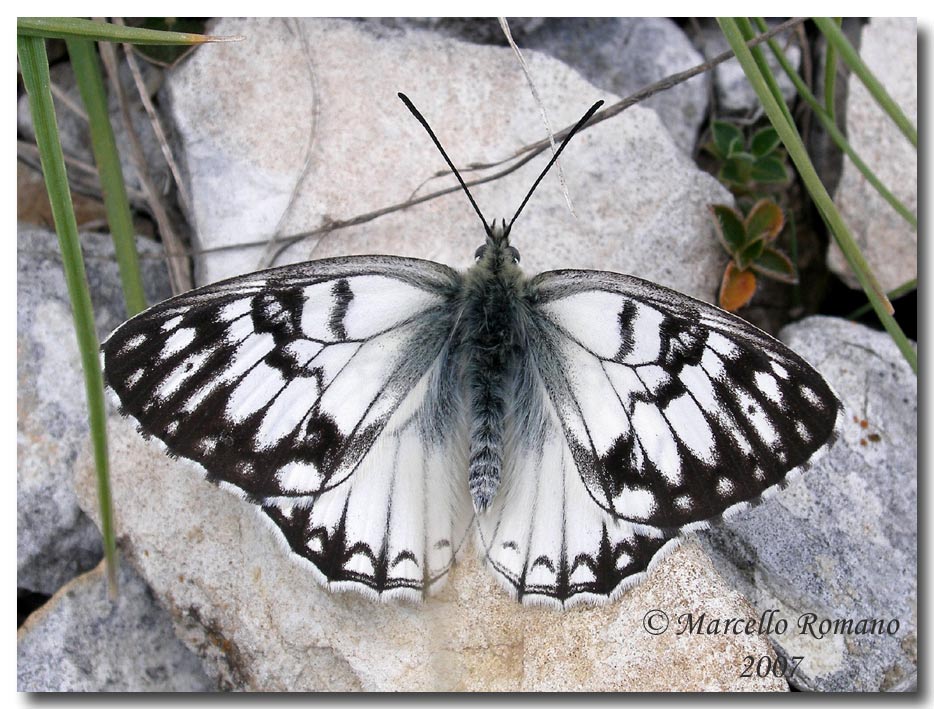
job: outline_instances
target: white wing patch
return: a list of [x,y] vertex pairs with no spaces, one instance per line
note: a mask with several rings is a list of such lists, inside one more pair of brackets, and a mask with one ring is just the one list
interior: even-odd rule
[[[427,443],[420,431],[432,422],[408,415],[409,410],[420,410],[428,388],[419,385],[408,394],[417,401],[406,401],[389,420],[379,441],[362,460],[353,476],[338,485],[315,496],[302,499],[278,498],[265,501],[263,510],[275,522],[292,548],[310,562],[320,580],[336,590],[347,589],[361,591],[376,597],[418,599],[441,588],[464,543],[472,518],[467,482],[465,423],[459,422],[442,444]],[[301,487],[308,472],[293,468],[283,473]]]

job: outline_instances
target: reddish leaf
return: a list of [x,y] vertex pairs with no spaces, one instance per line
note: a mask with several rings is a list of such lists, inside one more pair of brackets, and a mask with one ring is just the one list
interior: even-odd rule
[[732,260],[727,265],[722,280],[719,298],[720,307],[733,313],[750,302],[756,290],[756,277],[751,271],[739,269]]
[[784,214],[780,207],[771,199],[761,199],[753,206],[745,220],[747,239],[751,241],[762,239],[767,243],[774,241],[784,227]]

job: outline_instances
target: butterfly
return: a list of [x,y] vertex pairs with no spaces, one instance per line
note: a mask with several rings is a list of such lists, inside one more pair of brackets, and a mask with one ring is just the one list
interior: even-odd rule
[[495,578],[522,602],[562,606],[611,600],[640,580],[681,535],[753,505],[804,469],[833,441],[843,416],[840,401],[818,373],[789,348],[735,315],[642,279],[605,271],[559,270],[526,277],[510,239],[512,224],[561,151],[603,102],[596,103],[565,138],[510,222],[487,223],[461,177],[420,112],[400,94],[442,153],[484,225],[485,239],[465,273],[432,261],[384,255],[331,258],[265,270],[199,288],[156,305],[119,326],[102,347],[106,383],[143,435],[163,441],[170,454],[194,462],[208,479],[252,502],[316,579],[335,590],[356,590],[381,599],[422,599],[440,588],[471,537]]

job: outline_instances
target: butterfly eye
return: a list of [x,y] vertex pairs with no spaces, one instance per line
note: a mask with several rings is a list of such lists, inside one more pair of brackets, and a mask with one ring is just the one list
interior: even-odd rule
[[509,245],[506,250],[508,254],[512,259],[513,263],[518,264],[520,261],[520,255],[517,249]]
[[475,260],[479,261],[485,253],[487,246],[482,244],[475,252]]

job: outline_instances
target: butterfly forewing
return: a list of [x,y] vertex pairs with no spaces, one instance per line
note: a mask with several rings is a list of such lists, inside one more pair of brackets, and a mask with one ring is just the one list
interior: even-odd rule
[[531,282],[535,301],[534,334],[528,341],[577,468],[592,499],[610,515],[666,534],[709,520],[758,497],[807,463],[834,438],[842,407],[826,383],[804,360],[773,338],[724,311],[640,279],[611,273],[583,271],[560,271],[541,274]]

